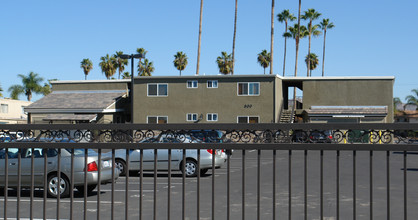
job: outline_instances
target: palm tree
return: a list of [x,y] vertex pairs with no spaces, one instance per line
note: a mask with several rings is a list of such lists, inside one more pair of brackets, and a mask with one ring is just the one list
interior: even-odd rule
[[27,100],[31,102],[32,94],[33,93],[37,94],[41,94],[43,93],[42,88],[44,87],[40,86],[40,84],[43,80],[43,78],[38,76],[38,74],[33,72],[31,72],[26,76],[22,74],[17,75],[22,79],[22,84],[24,85],[14,85],[9,88],[9,92],[10,92],[13,99],[18,99],[18,96],[23,93],[27,96]]
[[[305,61],[306,65],[310,65],[309,70],[310,68],[310,76],[313,75],[311,74],[312,70],[316,69],[317,66],[319,62],[318,57],[315,53],[311,53],[305,57]],[[309,60],[308,58],[309,55]]]
[[403,103],[402,102],[400,99],[401,98],[395,97],[393,99],[393,104],[394,108],[393,106],[394,112],[395,114],[399,112],[398,111],[397,106]]
[[232,56],[231,54],[227,54],[227,52],[223,51],[222,53],[221,51],[221,56],[218,56],[216,61],[218,65],[219,71],[221,73],[226,75],[230,73],[231,73],[232,69]]
[[[302,16],[302,19],[307,20],[309,20],[308,27],[309,37],[309,41],[308,56],[310,56],[311,42],[311,37],[313,33],[313,26],[312,22],[317,19],[321,16],[321,13],[319,13],[313,9],[307,9],[309,10],[304,12],[306,13]],[[309,76],[310,72],[310,64],[308,64],[307,76]],[[308,61],[310,61],[309,59]]]
[[119,57],[124,53],[121,51],[117,51],[113,56],[116,68],[118,69],[118,79],[120,79],[121,74],[124,70],[126,65],[128,65],[128,61],[127,59],[123,59]]
[[[285,24],[285,32],[289,31],[288,30],[288,21],[292,21],[296,19],[296,17],[292,16],[294,15],[290,13],[289,10],[284,10],[279,14],[277,15],[278,21],[282,23],[284,22]],[[287,41],[287,37],[285,37],[284,52],[283,70],[283,76],[285,76],[285,71],[286,53]]]
[[100,66],[102,71],[105,75],[107,79],[109,79],[115,74],[116,70],[115,60],[114,57],[110,57],[109,54],[106,54],[106,56],[100,58],[101,61],[103,61],[99,63],[99,67]]
[[122,74],[122,78],[125,79],[130,79],[131,77],[131,76],[129,72],[125,72]]
[[266,74],[265,71],[266,68],[269,67],[271,58],[271,54],[266,51],[268,50],[262,50],[262,52],[258,54],[257,61],[264,69],[264,74]]
[[231,73],[233,76],[234,72],[235,56],[235,48],[236,32],[237,15],[237,12],[238,0],[235,0],[235,9],[234,26],[233,42],[232,53],[232,66]]
[[[138,54],[142,54],[143,56],[144,58],[145,56],[146,55],[148,51],[147,51],[143,48],[137,48],[137,52]],[[138,66],[138,70],[141,69],[142,61],[141,63],[142,59],[143,58],[139,58]],[[140,73],[137,74],[140,75]]]
[[197,60],[196,75],[199,75],[200,56],[201,48],[201,40],[202,28],[202,24],[203,8],[203,0],[201,0],[200,6],[200,10],[199,25],[198,43],[198,47]]
[[151,76],[155,69],[153,65],[153,62],[149,62],[149,60],[148,59],[144,59],[144,61],[141,66],[138,70],[138,71],[141,77],[142,76]]
[[270,73],[272,76],[273,72],[273,51],[274,35],[274,6],[275,2],[276,1],[272,0],[271,15],[271,36],[270,53]]
[[323,48],[323,52],[322,69],[322,77],[324,77],[324,69],[325,53],[325,47],[326,37],[327,29],[331,29],[336,26],[331,22],[330,23],[328,17],[327,19],[323,19],[321,23],[320,22],[320,26],[324,33],[324,39]]
[[3,90],[0,85],[0,97],[3,97],[2,93],[1,93]]
[[185,69],[188,63],[188,58],[186,54],[182,52],[176,52],[178,53],[174,55],[175,58],[173,62],[175,67],[180,71],[180,77],[181,75],[181,71]]
[[91,70],[92,68],[93,70],[93,64],[91,60],[89,59],[83,59],[81,62],[81,66],[79,66],[83,69],[85,76],[85,81],[87,78],[87,76]]
[[[298,16],[297,31],[295,35],[296,36],[295,41],[296,39],[296,50],[295,67],[295,71],[294,75],[296,78],[297,74],[298,58],[299,46],[300,26],[301,28],[300,24],[301,10],[301,0],[299,0]],[[296,102],[296,94],[294,94],[294,105]],[[296,93],[296,86],[294,89],[294,93]]]
[[413,95],[408,95],[406,98],[407,103],[405,104],[416,105],[418,110],[418,89],[414,89],[410,91],[413,92]]

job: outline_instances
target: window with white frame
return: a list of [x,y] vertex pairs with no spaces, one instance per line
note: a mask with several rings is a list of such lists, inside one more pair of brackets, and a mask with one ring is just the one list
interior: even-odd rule
[[156,83],[158,84],[148,84],[148,96],[168,96],[168,84],[160,84]]
[[218,121],[218,114],[216,113],[208,113],[207,116],[207,121]]
[[207,88],[218,88],[218,80],[208,80],[207,83]]
[[166,116],[147,116],[147,123],[150,124],[167,124],[168,120],[168,117]]
[[197,117],[197,113],[188,113],[186,116],[186,121],[197,121],[198,115]]
[[1,112],[2,113],[8,113],[8,104],[1,104],[1,110],[0,108]]
[[237,119],[238,123],[259,123],[259,117],[257,116],[238,116]]
[[187,88],[198,88],[198,81],[196,80],[191,80],[187,81]]
[[247,82],[243,83],[238,83],[238,95],[243,96],[255,96],[260,94],[260,83],[258,82]]

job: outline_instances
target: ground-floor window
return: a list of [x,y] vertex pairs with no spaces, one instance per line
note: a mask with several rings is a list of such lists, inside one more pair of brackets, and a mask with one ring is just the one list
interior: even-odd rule
[[168,120],[168,117],[166,116],[147,116],[147,123],[150,124],[167,124]]
[[218,114],[216,113],[208,113],[207,116],[207,121],[218,121]]
[[238,116],[237,119],[238,123],[259,123],[259,116]]
[[186,121],[197,121],[197,113],[188,113],[186,116]]

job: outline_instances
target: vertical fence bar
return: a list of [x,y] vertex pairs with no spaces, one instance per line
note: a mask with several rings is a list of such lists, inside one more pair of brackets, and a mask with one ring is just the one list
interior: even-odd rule
[[353,219],[355,220],[356,218],[356,151],[353,151]]
[[261,163],[260,159],[261,155],[261,150],[257,150],[257,219],[260,220],[260,195],[261,189],[260,187],[261,183],[260,178],[261,180]]
[[273,150],[273,190],[272,188],[273,196],[273,206],[272,219],[275,220],[276,218],[276,150]]
[[323,203],[324,199],[323,198],[324,194],[323,189],[323,171],[323,155],[324,153],[322,149],[320,152],[320,218],[321,220],[324,219],[324,215],[323,210],[324,212]]
[[242,153],[242,220],[245,220],[245,151],[243,148]]
[[172,153],[171,149],[168,149],[168,180],[167,199],[167,220],[170,220],[171,206],[171,163]]
[[83,192],[84,196],[84,220],[87,220],[87,190],[88,186],[87,185],[87,176],[88,164],[87,166],[88,160],[88,149],[84,149],[84,188]]
[[43,172],[44,176],[43,177],[44,181],[43,196],[43,219],[45,220],[47,219],[46,216],[47,197],[48,186],[47,181],[47,174],[48,156],[48,151],[50,150],[45,148],[44,151],[44,168]]
[[[102,159],[102,150],[100,149],[98,149],[98,174],[97,191],[97,212],[96,210],[97,216],[97,220],[100,220],[100,205],[101,201],[100,197],[101,187],[101,175]],[[110,166],[112,167],[113,170],[114,168],[114,166]]]
[[370,218],[368,219],[372,220],[373,218],[373,151],[370,151],[370,166],[369,164],[370,169],[369,174],[370,172],[370,187],[369,185],[370,191]]
[[182,167],[182,171],[183,169],[182,176],[182,219],[185,219],[185,198],[185,184],[186,170],[186,162],[187,164],[186,157],[186,149],[182,149],[182,162],[183,160]]
[[16,218],[19,219],[20,219],[20,208],[21,190],[21,154],[22,152],[20,148],[18,150],[18,173],[17,180],[18,184],[17,189],[17,201]]
[[5,175],[4,180],[5,178],[4,195],[4,219],[7,219],[7,212],[8,194],[8,148],[5,148]]
[[154,149],[154,181],[153,190],[154,188],[153,195],[154,198],[153,203],[153,214],[154,220],[158,219],[157,218],[157,172],[158,166],[157,168],[158,151],[157,149]]
[[197,160],[198,168],[197,185],[197,214],[196,212],[197,216],[197,219],[200,219],[200,180],[201,174],[200,163],[201,151],[199,148],[197,151]]
[[386,154],[386,176],[387,192],[387,208],[386,206],[387,212],[387,220],[390,220],[390,187],[390,151],[387,151]]
[[292,200],[292,186],[291,184],[292,180],[291,174],[292,166],[292,150],[289,150],[288,163],[288,219],[291,220]]
[[129,217],[129,174],[130,166],[129,153],[130,149],[126,149],[126,165],[125,186],[125,218],[128,219]]
[[404,151],[403,156],[403,172],[404,190],[404,219],[407,220],[407,153],[408,152]]
[[74,204],[73,206],[74,200],[74,155],[75,157],[74,152],[75,149],[72,149],[71,152],[71,169],[70,192],[70,219],[74,219],[73,216],[73,212]]
[[215,220],[215,168],[216,170],[215,165],[216,149],[212,149],[212,180],[212,220]]
[[340,212],[340,177],[340,152],[341,151],[337,150],[336,161],[336,220],[339,220]]
[[304,150],[304,219],[307,220],[307,150]]
[[61,156],[61,148],[58,148],[58,152],[57,167],[58,167],[57,174],[58,179],[56,184],[57,192],[57,219],[60,219],[60,208],[61,190]]
[[227,156],[227,220],[231,219],[230,218],[230,161],[231,153],[228,153]]
[[141,148],[140,151],[140,193],[139,214],[139,219],[142,220],[143,214],[143,150],[145,149]]
[[30,196],[30,219],[33,219],[33,209],[34,189],[34,148],[31,148],[31,179]]
[[111,193],[111,219],[113,220],[114,218],[114,205],[115,197],[114,193],[115,189],[115,168],[114,170],[115,164],[115,150],[116,149],[112,148],[112,170],[111,174],[112,176]]

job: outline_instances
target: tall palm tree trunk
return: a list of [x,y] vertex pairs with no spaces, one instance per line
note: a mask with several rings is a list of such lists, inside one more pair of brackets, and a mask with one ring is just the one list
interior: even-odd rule
[[326,36],[326,28],[325,26],[324,33],[324,37],[323,52],[322,67],[322,77],[324,77],[324,66],[325,54],[325,50]]
[[308,54],[308,60],[307,71],[307,75],[308,77],[311,76],[310,65],[310,61],[311,61],[310,57],[311,41],[312,24],[312,20],[309,25],[309,39]]
[[197,62],[196,75],[199,75],[200,56],[201,44],[201,39],[202,27],[202,23],[203,7],[203,0],[201,0],[200,7],[200,13],[199,26],[199,30],[198,45],[198,49]]
[[[283,78],[285,75],[285,68],[286,58],[287,42],[287,38],[285,37],[284,53],[283,69]],[[287,26],[287,21],[285,21],[285,31],[286,33],[288,29]]]
[[[298,56],[299,47],[300,31],[300,22],[301,4],[301,0],[299,0],[298,18],[298,32],[296,38],[296,52],[295,69],[295,77],[297,76],[297,72]],[[296,105],[296,87],[294,87],[293,101],[292,112],[292,117],[295,113]],[[293,121],[290,122],[293,123]]]
[[232,56],[232,66],[231,75],[235,74],[234,73],[235,57],[235,49],[236,33],[237,16],[237,12],[238,0],[235,0],[235,10],[234,27],[233,41]]
[[276,1],[272,0],[271,17],[271,43],[270,52],[271,56],[270,63],[270,74],[273,74],[273,51],[274,35],[274,2]]

